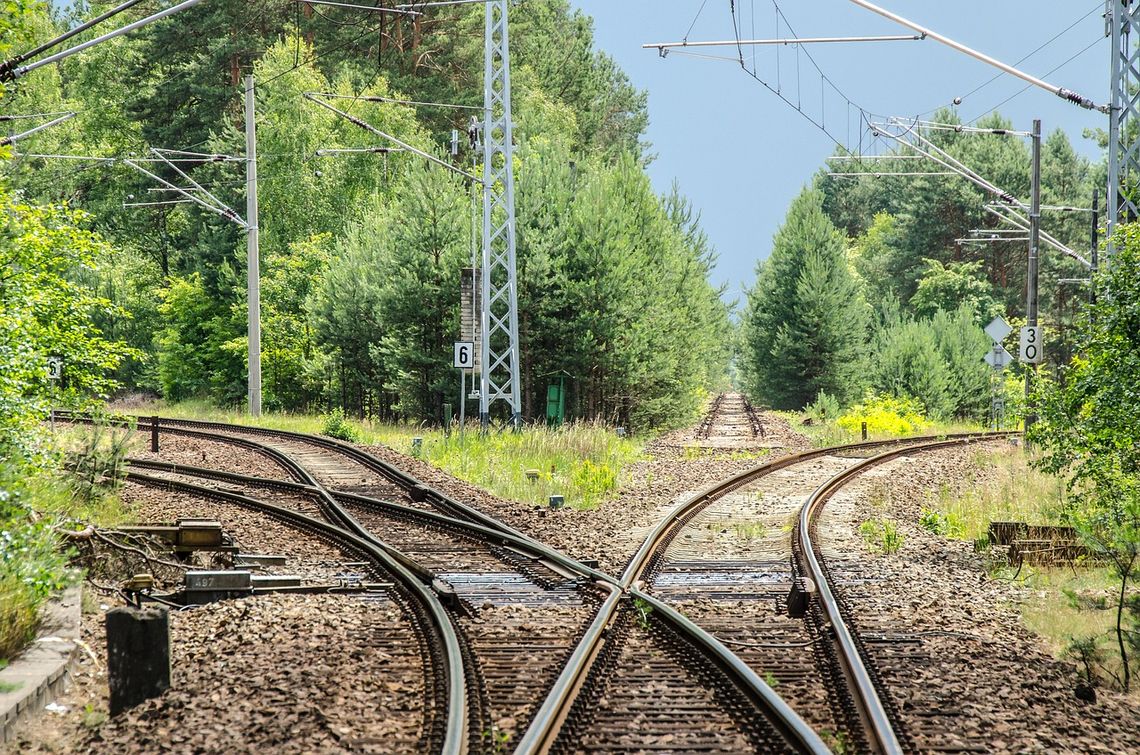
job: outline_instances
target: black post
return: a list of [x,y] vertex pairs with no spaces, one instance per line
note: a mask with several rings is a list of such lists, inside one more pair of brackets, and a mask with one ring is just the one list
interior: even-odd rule
[[861,428],[862,440],[865,441],[868,439],[867,421],[863,421],[861,424]]
[[159,696],[170,687],[169,617],[165,607],[132,608],[119,606],[108,611],[106,617],[108,680],[110,692],[110,715],[114,716],[148,699]]
[[151,421],[151,453],[159,453],[159,416],[152,416]]

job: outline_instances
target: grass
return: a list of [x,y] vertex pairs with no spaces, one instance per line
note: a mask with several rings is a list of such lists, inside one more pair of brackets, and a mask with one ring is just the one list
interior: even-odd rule
[[[267,413],[255,419],[243,413],[218,409],[202,402],[186,402],[170,406],[154,404],[131,410],[141,415],[156,414],[172,417],[221,421],[318,434],[333,426],[356,436],[363,445],[384,445],[410,455],[416,455],[432,465],[503,498],[545,506],[551,495],[563,495],[566,505],[579,509],[592,509],[616,490],[628,465],[644,458],[642,439],[620,437],[609,427],[593,423],[570,423],[556,430],[536,425],[520,433],[492,432],[485,435],[470,427],[465,433],[444,434],[443,429],[335,419],[315,415]],[[413,438],[423,439],[417,454],[413,447]],[[529,469],[539,473],[533,481],[526,476]]]
[[[412,427],[375,425],[368,429],[378,442],[408,454],[413,454],[413,437],[423,438],[419,454],[428,463],[504,498],[534,504],[546,504],[550,495],[563,495],[567,505],[580,509],[592,509],[616,490],[628,465],[644,458],[642,442],[628,437],[622,438],[601,424],[575,423],[556,429],[533,427],[519,433],[506,432],[482,434],[470,431],[461,436],[455,432],[448,436],[440,430],[420,430]],[[528,479],[527,470],[537,471],[536,479]]]
[[861,523],[858,530],[869,546],[887,555],[896,553],[901,549],[904,539],[902,534],[898,530],[897,523],[890,519],[870,519]]
[[[1120,659],[1115,647],[1115,592],[1120,586],[1109,569],[1097,565],[1037,567],[1026,565],[1016,567],[1003,565],[992,569],[994,578],[1015,581],[1024,588],[1024,597],[1017,605],[1023,625],[1044,640],[1055,655],[1080,663],[1072,650],[1076,642],[1091,642],[1100,654],[1101,673],[1119,673]],[[1010,446],[1002,449],[976,451],[972,462],[985,473],[974,484],[958,491],[945,486],[931,497],[930,505],[921,512],[919,524],[933,533],[960,540],[987,543],[990,521],[1016,521],[1039,525],[1060,525],[1060,514],[1066,495],[1063,481],[1032,468],[1032,456],[1022,448]]]
[[105,426],[60,426],[50,439],[57,451],[91,472],[86,482],[80,483],[77,475],[52,468],[46,463],[21,469],[20,474],[4,470],[6,479],[0,479],[0,660],[12,657],[34,638],[40,622],[39,609],[54,594],[77,576],[68,565],[69,554],[63,549],[59,531],[80,528],[85,525],[112,526],[125,521],[128,513],[122,505],[115,486],[107,483],[112,458],[120,458],[125,449],[121,442],[129,435],[123,431]]
[[43,599],[33,591],[28,589],[21,581],[4,575],[0,580],[0,658],[6,662],[35,637],[39,624],[38,608]]
[[[845,428],[833,421],[821,422],[816,421],[809,425],[802,425],[805,415],[799,412],[776,412],[781,416],[795,429],[807,436],[817,448],[857,443],[863,440],[860,428],[851,429]],[[984,431],[988,429],[976,423],[953,421],[940,421],[930,420],[912,432],[900,432],[896,430],[880,430],[872,428],[868,431],[868,441],[891,440],[919,436],[939,436],[960,433]]]
[[[1115,635],[1116,603],[1115,591],[1119,589],[1119,582],[1107,568],[1080,568],[1050,567],[1046,568],[1025,568],[1016,579],[1027,588],[1028,597],[1020,606],[1021,619],[1026,627],[1044,639],[1054,654],[1076,662],[1077,658],[1070,650],[1076,641],[1091,642],[1101,654],[1099,673],[1113,674],[1122,671]],[[1135,596],[1139,593],[1134,587],[1130,594]],[[1140,689],[1133,694],[1140,698]]]
[[953,539],[976,541],[987,537],[990,521],[1017,521],[1040,525],[1060,524],[1059,515],[1065,494],[1063,481],[1034,469],[1030,466],[1031,458],[1022,448],[1011,446],[1005,449],[979,451],[974,454],[973,465],[989,471],[985,483],[958,492],[945,485],[941,487],[930,507],[924,514],[924,523],[936,519],[941,519],[942,533]]
[[744,523],[737,523],[732,526],[738,539],[747,540],[754,540],[763,539],[767,533],[765,526],[759,522],[748,522]]
[[707,459],[719,461],[732,460],[759,460],[771,455],[771,449],[762,448],[758,449],[720,449],[711,447],[687,446],[683,452],[682,458],[687,461]]

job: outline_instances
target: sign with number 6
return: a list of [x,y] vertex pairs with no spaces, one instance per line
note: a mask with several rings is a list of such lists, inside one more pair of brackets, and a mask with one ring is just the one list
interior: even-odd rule
[[460,369],[473,369],[475,365],[474,343],[469,341],[454,342],[454,367]]

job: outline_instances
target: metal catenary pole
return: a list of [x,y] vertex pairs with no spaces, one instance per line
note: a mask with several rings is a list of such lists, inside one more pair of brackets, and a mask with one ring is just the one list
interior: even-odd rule
[[1107,235],[1109,239],[1118,223],[1127,222],[1140,216],[1136,198],[1130,190],[1130,185],[1140,177],[1140,140],[1135,139],[1135,131],[1140,119],[1140,49],[1131,39],[1131,32],[1140,22],[1140,3],[1133,0],[1109,0],[1111,18],[1107,19],[1111,38],[1111,107],[1109,117],[1107,222]]
[[[1031,204],[1029,216],[1030,228],[1027,281],[1027,326],[1034,329],[1038,323],[1038,254],[1040,238],[1040,192],[1041,170],[1041,120],[1034,120],[1032,134],[1032,165]],[[1025,388],[1026,401],[1025,430],[1027,431],[1036,420],[1035,407],[1031,398],[1036,368],[1036,363],[1027,364]]]
[[484,430],[488,427],[494,403],[501,401],[508,403],[511,423],[516,430],[521,424],[519,363],[512,124],[507,0],[489,0],[485,5],[484,142],[483,273],[482,277],[480,422]]
[[261,376],[260,296],[259,275],[259,232],[254,80],[252,75],[246,75],[245,80],[245,122],[247,181],[247,213],[246,217],[247,245],[248,350],[248,404],[251,417],[261,416],[262,391]]

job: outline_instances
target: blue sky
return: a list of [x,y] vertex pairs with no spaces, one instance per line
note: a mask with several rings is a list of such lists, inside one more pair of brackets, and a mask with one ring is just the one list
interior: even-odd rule
[[[649,92],[649,138],[657,157],[649,169],[655,188],[664,193],[675,179],[702,214],[703,224],[721,257],[713,280],[728,285],[728,298],[736,298],[753,281],[756,262],[769,254],[773,237],[790,202],[836,146],[830,138],[733,63],[673,54],[662,60],[656,50],[641,50],[642,43],[681,40],[696,16],[703,0],[571,0],[572,4],[595,19],[596,45],[614,57],[636,86]],[[1035,87],[1017,95],[1025,83],[1006,74],[973,94],[969,92],[999,71],[928,39],[920,42],[814,45],[808,50],[838,89],[860,106],[875,113],[908,116],[926,112],[964,96],[958,112],[967,120],[983,115],[1013,95],[999,110],[1026,131],[1037,117],[1046,132],[1062,127],[1081,153],[1099,160],[1099,149],[1080,135],[1085,128],[1107,128],[1107,116],[1079,108]],[[1103,0],[955,0],[941,3],[919,0],[876,0],[876,4],[1012,65],[1076,22],[1074,27],[1017,66],[1027,72],[1105,103],[1109,92],[1109,41],[1104,37]],[[800,37],[905,34],[909,31],[846,0],[782,1],[779,7]],[[829,86],[821,99],[819,77],[801,56],[799,102],[817,120],[823,106],[829,129],[847,142],[847,105]],[[734,38],[728,0],[708,0],[688,37],[689,41]],[[771,0],[735,0],[744,36],[751,36],[753,7],[756,38],[776,37],[775,10]],[[780,48],[780,81],[784,95],[796,102],[796,54],[793,47]],[[760,48],[757,75],[776,85],[776,47]],[[698,51],[713,55],[736,56],[734,47]],[[782,25],[779,36],[790,36]]]

